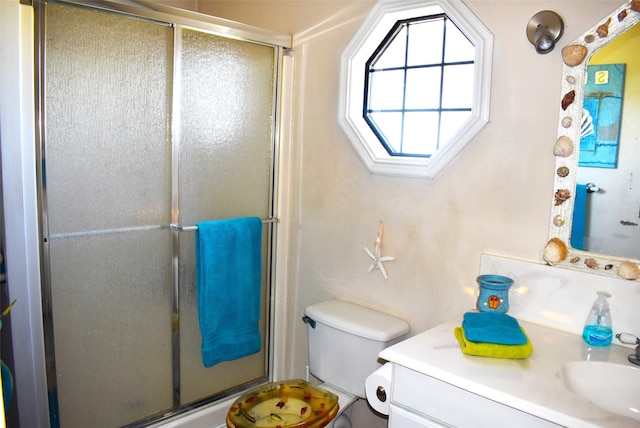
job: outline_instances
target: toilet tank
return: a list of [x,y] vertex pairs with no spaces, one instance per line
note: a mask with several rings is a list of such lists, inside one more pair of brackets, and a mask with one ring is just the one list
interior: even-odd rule
[[320,380],[361,398],[365,397],[365,379],[382,365],[378,360],[378,353],[387,347],[403,339],[409,330],[409,325],[404,321],[389,315],[351,303],[339,300],[329,300],[305,308],[308,334],[310,372]]

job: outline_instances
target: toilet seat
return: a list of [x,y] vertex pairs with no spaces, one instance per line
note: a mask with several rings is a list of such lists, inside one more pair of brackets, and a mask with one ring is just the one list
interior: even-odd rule
[[317,387],[301,379],[269,383],[252,389],[238,398],[228,412],[226,422],[228,428],[249,428],[270,427],[293,428],[320,428],[326,426],[337,414],[340,406],[338,402],[338,395],[324,388]]

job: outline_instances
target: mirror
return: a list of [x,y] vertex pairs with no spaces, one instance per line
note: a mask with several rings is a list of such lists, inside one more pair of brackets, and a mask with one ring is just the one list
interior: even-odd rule
[[587,67],[580,144],[580,152],[578,156],[577,185],[570,242],[572,247],[597,253],[640,259],[640,234],[639,219],[640,189],[637,184],[640,161],[640,119],[640,56],[636,54],[640,41],[640,25],[635,25],[593,54]]
[[[640,130],[638,92],[629,92],[640,86],[639,61],[635,61],[636,53],[621,54],[620,47],[626,44],[625,39],[634,38],[636,49],[640,38],[640,25],[635,25],[640,19],[640,0],[633,0],[622,5],[562,50],[563,65],[561,105],[557,140],[553,148],[556,164],[549,241],[544,251],[544,259],[551,265],[633,280],[640,279],[640,187],[638,174],[634,175],[640,164]],[[618,96],[617,104],[623,106],[621,114],[612,114],[613,110],[602,99],[614,92],[608,85],[604,91],[589,85],[597,71],[599,76],[605,76],[598,83],[613,83],[620,69],[627,72],[621,104]],[[605,140],[598,153],[596,139],[599,133]],[[626,64],[621,67],[592,67],[597,64]],[[594,192],[587,192],[587,183],[594,183]],[[594,133],[589,137],[583,139],[581,148],[581,135]]]

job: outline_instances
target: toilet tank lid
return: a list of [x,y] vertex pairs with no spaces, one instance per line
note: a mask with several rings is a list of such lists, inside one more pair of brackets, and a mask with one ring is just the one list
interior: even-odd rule
[[305,315],[316,321],[329,326],[364,338],[383,342],[390,341],[409,332],[409,325],[404,321],[387,314],[383,313],[351,303],[334,299],[309,306],[305,310]]

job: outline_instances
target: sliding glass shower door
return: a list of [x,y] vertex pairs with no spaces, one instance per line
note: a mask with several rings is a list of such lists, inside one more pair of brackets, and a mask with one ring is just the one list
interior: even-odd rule
[[[274,67],[274,53],[271,47],[234,40],[184,28],[180,33],[181,46],[180,65],[180,142],[179,167],[180,225],[190,226],[199,220],[245,216],[270,218],[273,152],[269,142],[273,131]],[[181,336],[180,356],[181,368],[181,399],[184,405],[209,394],[214,390],[218,392],[265,376],[267,349],[264,342],[260,353],[235,361],[222,363],[208,369],[204,368],[201,358],[195,287],[181,286],[180,292]],[[182,232],[180,236],[180,260],[195,261],[195,245],[193,232]],[[195,272],[192,263],[181,263],[180,284],[195,284]],[[263,255],[269,255],[268,237],[269,225],[263,227]],[[266,309],[268,304],[267,279],[263,274],[262,307]],[[260,328],[263,342],[268,334],[263,316]],[[242,312],[244,302],[228,302]],[[267,272],[268,257],[263,257],[263,272]]]
[[[262,349],[258,354],[205,369],[201,360],[195,281],[195,246],[193,232],[172,231],[168,225],[192,226],[196,221],[243,216],[273,217],[275,103],[278,47],[217,36],[199,29],[62,4],[43,4],[44,15],[41,114],[43,126],[40,145],[45,327],[50,396],[54,427],[108,427],[135,424],[219,397],[243,385],[266,380],[268,373],[268,312],[272,235],[270,224],[263,230]],[[230,303],[242,310],[242,301]]]

